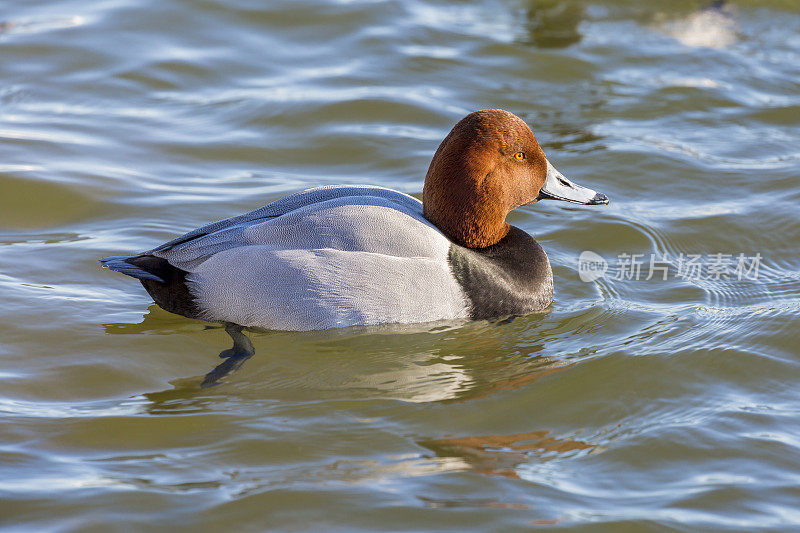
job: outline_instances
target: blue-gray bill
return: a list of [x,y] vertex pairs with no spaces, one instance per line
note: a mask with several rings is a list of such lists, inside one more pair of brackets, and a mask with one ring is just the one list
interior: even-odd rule
[[538,199],[551,199],[567,201],[573,203],[588,205],[593,205],[608,204],[609,200],[606,195],[576,184],[572,182],[565,177],[548,161],[547,166],[547,173],[545,183],[540,191]]

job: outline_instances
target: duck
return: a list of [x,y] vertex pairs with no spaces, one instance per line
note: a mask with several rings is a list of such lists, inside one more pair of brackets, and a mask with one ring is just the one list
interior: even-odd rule
[[505,221],[511,210],[547,199],[589,205],[608,204],[607,196],[569,180],[550,163],[529,126],[515,114],[499,109],[474,111],[458,121],[436,150],[426,174],[421,200],[399,191],[373,185],[337,185],[317,187],[292,194],[250,212],[207,224],[145,252],[100,258],[101,266],[138,279],[159,307],[187,318],[223,323],[235,346],[219,355],[225,357],[253,355],[252,344],[242,332],[244,328],[303,331],[331,329],[357,325],[406,324],[459,320],[501,319],[545,311],[553,301],[553,273],[546,253],[531,235]]

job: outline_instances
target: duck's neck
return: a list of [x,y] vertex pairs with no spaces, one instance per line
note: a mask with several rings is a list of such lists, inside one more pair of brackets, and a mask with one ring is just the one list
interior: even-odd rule
[[510,227],[505,220],[506,212],[499,203],[470,201],[459,197],[455,194],[448,198],[449,202],[440,202],[444,199],[425,192],[423,194],[423,213],[426,218],[435,225],[454,242],[468,248],[483,248],[496,244],[508,234]]

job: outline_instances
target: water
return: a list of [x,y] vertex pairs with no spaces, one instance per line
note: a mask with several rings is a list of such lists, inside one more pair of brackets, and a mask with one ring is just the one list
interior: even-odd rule
[[[109,0],[100,2],[54,1],[3,2],[0,19],[0,522],[9,531],[210,530],[403,530],[504,531],[554,527],[617,530],[788,530],[800,528],[800,353],[798,349],[800,196],[800,7],[793,1],[734,1],[721,10],[703,10],[700,2],[424,0],[395,1]],[[229,341],[223,330],[161,311],[134,280],[98,268],[97,257],[146,249],[205,222],[238,214],[306,187],[339,183],[371,183],[419,194],[431,155],[453,123],[473,109],[503,107],[528,120],[553,163],[569,177],[612,198],[609,207],[578,207],[553,202],[521,208],[509,220],[537,237],[553,262],[557,296],[550,312],[502,323],[369,328],[307,333],[253,333],[257,356],[216,388],[198,386]],[[682,279],[676,271],[678,254],[762,254],[757,279]],[[671,256],[668,279],[626,279],[619,254]],[[604,279],[582,283],[577,262],[581,251],[592,251],[611,263]]]

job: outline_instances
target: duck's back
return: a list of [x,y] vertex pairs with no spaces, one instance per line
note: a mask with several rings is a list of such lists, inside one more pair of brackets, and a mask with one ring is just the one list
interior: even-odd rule
[[465,318],[469,315],[467,298],[448,265],[451,242],[422,216],[422,202],[400,192],[378,187],[342,186],[313,189],[289,196],[249,213],[202,227],[146,253],[186,272],[184,283],[194,298],[200,318],[271,329],[310,330],[361,324],[424,322],[445,319]]

